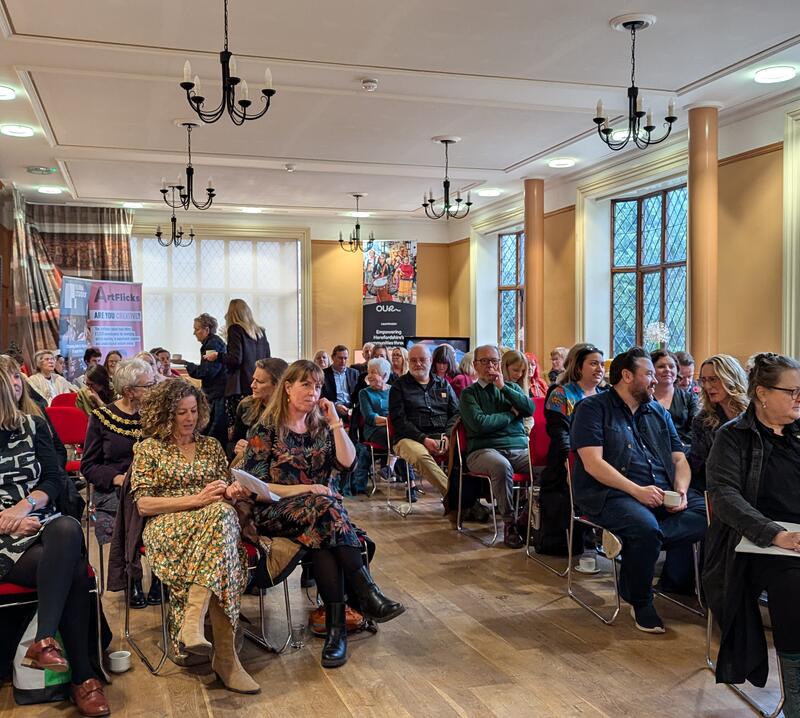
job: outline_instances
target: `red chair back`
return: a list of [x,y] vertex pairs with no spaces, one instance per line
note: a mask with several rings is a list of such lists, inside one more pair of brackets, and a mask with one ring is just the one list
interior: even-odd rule
[[54,397],[50,405],[53,407],[76,407],[77,393],[73,392],[67,392],[69,393],[60,394]]
[[546,431],[545,404],[545,398],[541,397],[537,397],[532,400],[535,406],[534,417],[534,425],[529,437],[529,453],[532,466],[537,467],[546,465],[550,444],[550,438]]
[[47,407],[47,413],[53,425],[58,436],[65,445],[72,445],[81,446],[85,441],[88,424],[88,416],[80,409],[76,407],[54,406]]

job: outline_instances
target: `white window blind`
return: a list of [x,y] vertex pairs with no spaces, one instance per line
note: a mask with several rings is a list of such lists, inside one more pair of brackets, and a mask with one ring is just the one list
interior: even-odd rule
[[213,238],[196,239],[190,247],[162,247],[155,238],[133,236],[131,240],[134,281],[142,283],[145,348],[161,346],[192,361],[199,361],[199,345],[192,334],[193,318],[206,311],[218,320],[221,334],[224,339],[224,316],[230,299],[241,298],[249,304],[258,323],[265,327],[272,354],[290,362],[300,357],[301,318],[300,301],[300,243],[296,240]]

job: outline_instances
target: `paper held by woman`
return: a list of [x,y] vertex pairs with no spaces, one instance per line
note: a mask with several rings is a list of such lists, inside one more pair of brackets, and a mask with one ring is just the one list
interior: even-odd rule
[[[736,552],[741,553],[762,554],[780,556],[786,556],[800,558],[800,552],[785,549],[775,546],[763,547],[759,547],[748,539],[744,535],[735,549]],[[800,524],[781,521],[780,524],[786,530],[790,532],[796,532],[800,531]]]
[[234,479],[248,490],[256,494],[259,498],[275,502],[280,500],[281,497],[270,491],[267,483],[247,472],[240,469],[233,469],[230,470]]

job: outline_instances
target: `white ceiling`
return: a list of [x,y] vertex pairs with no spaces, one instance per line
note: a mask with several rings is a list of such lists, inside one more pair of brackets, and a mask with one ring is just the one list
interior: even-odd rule
[[[632,0],[573,0],[423,1],[353,0],[349,2],[230,0],[230,49],[237,54],[240,71],[255,92],[269,63],[277,92],[268,116],[238,129],[226,118],[193,134],[194,162],[201,185],[213,173],[220,208],[255,205],[296,213],[352,210],[351,192],[368,192],[361,207],[388,216],[418,217],[421,192],[441,185],[443,155],[430,136],[455,133],[464,139],[451,150],[451,177],[456,187],[498,186],[512,190],[523,176],[556,177],[545,161],[554,156],[574,156],[582,170],[610,156],[599,141],[586,139],[597,97],[616,113],[623,111],[629,75],[629,39],[608,27],[611,16],[634,11],[655,12],[659,21],[638,38],[637,80],[656,117],[663,116],[668,96],[677,95],[679,107],[700,100],[722,100],[725,112],[800,88],[800,79],[769,87],[751,82],[754,68],[780,61],[800,67],[800,3],[795,0],[673,0],[648,7]],[[58,0],[0,0],[0,82],[19,90],[18,100],[0,103],[0,123],[19,122],[35,126],[38,135],[28,140],[0,137],[0,178],[17,183],[32,199],[39,181],[24,171],[31,163],[58,166],[60,172],[42,182],[65,187],[67,201],[94,202],[135,201],[158,202],[161,176],[174,177],[185,163],[185,133],[172,122],[191,115],[179,83],[184,60],[189,57],[211,103],[218,99],[219,53],[222,43],[222,0]],[[359,85],[365,76],[379,79],[379,91],[367,95]],[[298,166],[292,175],[281,169],[288,161]]]

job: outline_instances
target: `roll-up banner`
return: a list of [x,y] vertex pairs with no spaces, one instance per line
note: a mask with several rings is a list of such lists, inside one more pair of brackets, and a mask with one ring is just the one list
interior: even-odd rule
[[130,358],[143,349],[141,284],[137,283],[96,280],[64,276],[61,289],[59,336],[59,351],[67,361],[67,378],[71,379],[84,372],[83,355],[88,346],[95,346],[105,355],[112,350],[118,350],[124,358]]
[[362,303],[363,307],[363,342],[375,342],[392,346],[405,346],[405,337],[416,335],[417,257],[417,241],[376,241],[363,255]]

